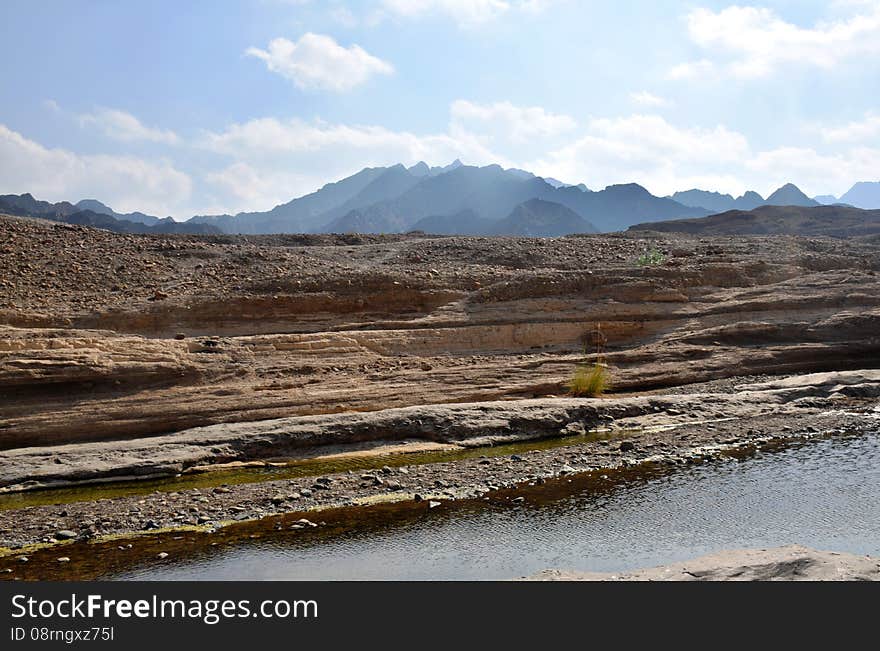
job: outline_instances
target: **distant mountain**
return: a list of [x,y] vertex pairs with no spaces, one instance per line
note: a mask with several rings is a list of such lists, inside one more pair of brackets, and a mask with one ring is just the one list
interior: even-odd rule
[[[703,208],[713,213],[719,213],[734,210],[748,211],[763,205],[776,205],[817,206],[823,203],[818,197],[814,200],[809,198],[794,185],[789,183],[778,189],[765,200],[761,195],[753,191],[749,191],[735,199],[730,195],[696,189],[674,193],[670,198],[686,206]],[[837,199],[830,197],[831,201],[824,203],[837,203]]]
[[839,199],[832,195],[820,195],[813,197],[814,201],[821,205],[831,205],[839,203]]
[[56,203],[52,203],[35,199],[30,193],[19,195],[0,195],[0,213],[21,216],[40,217],[55,220],[59,220],[78,211],[75,205],[65,201]]
[[855,183],[851,189],[841,196],[840,202],[864,209],[880,209],[880,181],[876,182],[861,182]]
[[423,169],[417,168],[416,175],[402,165],[398,164],[387,169],[354,196],[342,204],[327,211],[315,218],[315,222],[319,222],[322,226],[347,215],[353,211],[357,211],[365,207],[397,198],[431,175],[429,171],[427,175],[418,176]]
[[765,204],[773,206],[790,206],[813,207],[821,204],[811,199],[807,196],[798,188],[794,184],[788,183],[777,190],[766,199]]
[[205,223],[217,226],[227,233],[255,234],[260,233],[301,233],[310,232],[325,223],[323,216],[326,212],[341,205],[355,196],[373,181],[384,173],[389,168],[379,167],[377,168],[366,168],[355,174],[337,182],[327,184],[319,190],[277,206],[270,211],[260,212],[240,213],[236,215],[195,216],[188,221],[195,223]]
[[515,207],[507,217],[494,223],[485,233],[492,235],[499,235],[541,237],[555,237],[579,233],[597,233],[596,228],[572,210],[558,203],[537,199],[531,199]]
[[645,221],[657,221],[687,217],[698,217],[710,214],[710,210],[685,206],[671,199],[656,197],[638,184],[611,185],[601,191],[585,192],[576,187],[552,188],[539,196],[539,198],[564,205],[589,222],[601,232],[612,232],[624,230],[634,224]]
[[481,219],[493,221],[506,217],[516,205],[552,190],[552,186],[537,177],[525,178],[520,174],[507,172],[497,165],[478,167],[460,165],[449,171],[425,178],[398,197],[353,209],[341,217],[331,221],[319,229],[323,232],[399,232],[413,229],[418,222],[426,217],[453,215],[469,210]]
[[423,218],[412,225],[409,230],[416,231],[421,231],[428,234],[447,235],[485,235],[495,222],[480,217],[472,210],[466,209],[452,215],[436,215]]
[[221,234],[222,232],[218,227],[207,224],[199,224],[187,222],[177,222],[171,218],[157,219],[156,224],[150,225],[130,220],[118,219],[105,213],[99,213],[89,210],[82,210],[66,217],[62,220],[66,223],[93,227],[123,233],[154,234],[191,234],[202,235]]
[[869,211],[840,205],[807,207],[806,206],[762,206],[750,211],[731,211],[702,218],[638,224],[631,227],[629,231],[652,231],[685,233],[701,235],[772,235],[779,234],[809,236],[853,237],[880,234],[880,210]]
[[722,212],[734,209],[750,210],[764,203],[763,197],[754,191],[749,191],[735,199],[729,194],[692,189],[687,191],[674,193],[670,198],[686,206],[703,208],[713,212]]
[[118,220],[124,220],[143,223],[149,225],[156,225],[160,220],[160,218],[139,212],[135,212],[126,214],[121,214],[116,212],[101,202],[93,199],[84,199],[75,204],[77,209],[82,210],[89,210],[95,213],[108,215],[112,216]]
[[118,219],[111,214],[89,210],[80,210],[69,202],[52,203],[36,200],[31,194],[0,196],[0,213],[26,217],[42,218],[67,223],[94,227],[124,233],[140,233],[221,234],[221,230],[214,226],[175,221],[169,217],[164,219],[156,219],[156,224],[150,225],[137,221]]

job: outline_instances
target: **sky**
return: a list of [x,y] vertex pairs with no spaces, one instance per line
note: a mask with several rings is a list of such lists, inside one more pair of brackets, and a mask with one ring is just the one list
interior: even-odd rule
[[118,2],[114,0],[3,0],[0,32],[6,59],[0,91],[0,193],[29,193],[48,201],[98,198],[119,212],[140,211],[183,220],[193,215],[265,210],[371,165],[462,162],[474,165],[497,163],[597,189],[616,183],[638,182],[658,196],[695,187],[738,195],[751,188],[765,195],[791,181],[810,195],[844,193],[854,182],[880,179],[880,0],[768,0],[755,5],[708,1],[478,0],[221,0]]

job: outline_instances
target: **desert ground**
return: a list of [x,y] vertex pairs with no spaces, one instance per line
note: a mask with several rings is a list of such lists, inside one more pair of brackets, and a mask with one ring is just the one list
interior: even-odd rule
[[[386,501],[430,502],[496,494],[574,473],[601,472],[651,463],[678,464],[779,438],[845,435],[875,429],[880,381],[880,240],[874,238],[712,237],[641,232],[549,238],[322,235],[236,236],[128,235],[45,221],[1,216],[0,238],[0,498],[22,498],[0,510],[0,566],[26,578],[25,564],[11,562],[48,546],[184,528],[211,530],[236,522],[309,513]],[[380,452],[403,460],[379,469],[237,483],[223,481],[223,471],[349,456],[367,458]],[[82,489],[109,480],[133,487],[110,499],[83,499],[64,504],[38,498],[45,489]],[[566,388],[578,366],[604,363],[610,385],[600,397],[573,397]],[[564,447],[536,448],[515,456],[493,456],[490,451],[501,444],[579,436],[584,440]],[[218,476],[216,483],[143,494],[132,479],[171,479]],[[487,451],[467,458],[406,464],[407,454],[461,451]]]

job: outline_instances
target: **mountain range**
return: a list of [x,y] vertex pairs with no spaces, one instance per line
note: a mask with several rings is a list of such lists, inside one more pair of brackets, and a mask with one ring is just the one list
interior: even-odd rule
[[385,167],[370,167],[264,212],[196,216],[183,223],[138,212],[121,214],[95,199],[84,199],[75,204],[38,201],[28,194],[0,196],[0,212],[81,223],[124,232],[230,233],[235,234],[351,232],[391,233],[416,230],[436,234],[523,234],[545,236],[579,233],[621,231],[637,224],[694,218],[737,210],[747,212],[766,205],[808,207],[845,204],[866,208],[880,207],[880,183],[858,183],[839,200],[829,195],[811,199],[793,184],[786,184],[766,198],[751,190],[736,198],[728,194],[694,189],[659,198],[636,183],[612,185],[598,191],[537,176],[522,169],[504,169],[496,164],[480,167],[464,165],[458,160],[446,166],[432,167],[423,162],[407,167],[401,164]]
[[816,201],[822,204],[840,204],[847,205],[868,210],[875,209],[880,209],[880,181],[875,182],[858,182],[853,185],[851,189],[838,198],[831,195],[824,195],[815,197]]
[[[178,222],[169,217],[162,219],[138,213],[123,215],[114,212],[96,200],[84,200],[74,204],[67,202],[51,203],[37,200],[31,195],[27,193],[20,195],[0,195],[0,213],[28,217],[35,217],[72,224],[95,227],[116,232],[130,233],[181,234],[222,234],[220,229],[211,225],[186,222]],[[100,212],[93,209],[98,207]],[[85,209],[81,206],[90,206]]]
[[216,225],[228,233],[309,232],[401,232],[416,230],[438,234],[485,234],[519,229],[546,236],[567,224],[571,232],[618,231],[640,221],[702,216],[712,212],[704,208],[686,206],[671,199],[656,197],[637,184],[615,185],[594,193],[584,185],[569,185],[554,179],[545,179],[523,170],[503,168],[497,165],[474,167],[455,161],[450,166],[429,168],[424,162],[408,168],[401,164],[386,168],[367,168],[352,176],[262,213],[193,217],[192,222]]

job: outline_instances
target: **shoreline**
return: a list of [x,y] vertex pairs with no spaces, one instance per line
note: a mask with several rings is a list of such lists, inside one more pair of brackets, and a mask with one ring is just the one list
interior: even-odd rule
[[[175,553],[189,555],[197,548],[294,529],[321,532],[335,521],[347,525],[362,519],[375,524],[399,512],[419,511],[482,500],[509,502],[544,499],[555,491],[569,490],[572,482],[604,491],[622,483],[670,472],[676,467],[724,458],[745,459],[758,450],[771,450],[824,437],[857,436],[878,431],[870,416],[853,413],[842,420],[839,414],[816,416],[779,436],[750,428],[752,434],[724,444],[711,440],[726,437],[745,423],[729,421],[726,429],[698,431],[641,433],[605,446],[596,442],[524,453],[516,461],[507,456],[479,458],[458,462],[389,468],[362,475],[346,473],[321,477],[328,489],[317,489],[321,482],[315,477],[216,487],[220,491],[199,489],[48,506],[38,506],[0,512],[0,525],[6,530],[14,519],[19,536],[0,550],[0,579],[60,577],[78,578],[77,567],[101,550],[105,561],[110,556],[133,557],[125,549],[146,547],[148,559],[184,543]],[[49,530],[77,524],[96,523],[72,540],[57,540]],[[664,437],[678,437],[681,444],[659,454],[646,446],[663,444]],[[764,419],[768,428],[781,429],[783,420]],[[367,474],[380,478],[382,487],[362,478]],[[211,514],[211,520],[199,524],[196,513]],[[635,450],[620,451],[620,442],[634,443]],[[296,491],[301,497],[290,500]]]
[[627,572],[605,573],[556,570],[546,570],[522,579],[524,581],[708,581],[880,581],[880,558],[839,552],[817,550],[795,544],[775,548],[727,550],[703,556],[687,561]]

